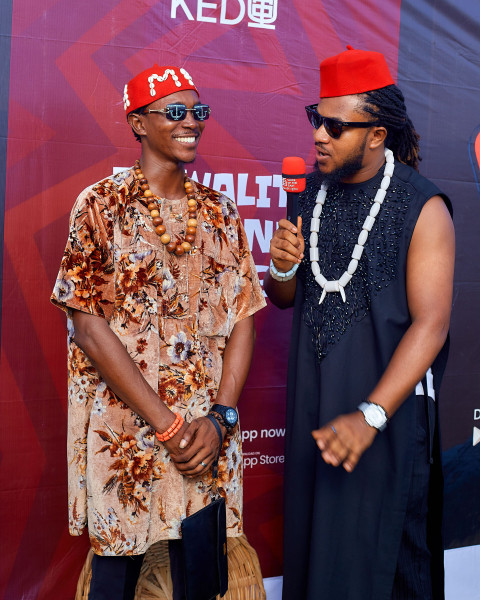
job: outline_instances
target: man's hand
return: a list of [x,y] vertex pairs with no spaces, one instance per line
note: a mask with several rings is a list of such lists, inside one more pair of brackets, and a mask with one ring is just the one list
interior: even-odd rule
[[298,216],[297,224],[297,228],[289,221],[285,219],[280,220],[279,225],[272,238],[270,244],[270,252],[272,260],[276,269],[283,272],[289,271],[295,264],[299,264],[304,254],[304,239],[301,232],[302,218]]
[[169,453],[173,463],[177,469],[182,475],[190,477],[196,477],[205,473],[211,466],[213,462],[218,455],[220,448],[220,441],[215,427],[211,421],[205,417],[201,417],[189,423],[185,423],[176,435],[163,444]]
[[[270,252],[272,261],[275,267],[278,271],[286,273],[295,265],[299,265],[304,255],[305,244],[301,231],[302,218],[298,216],[296,228],[292,223],[285,219],[280,220],[278,229],[275,232],[270,243]],[[270,300],[278,307],[283,309],[293,306],[296,287],[296,277],[289,280],[280,282],[271,277],[269,270],[265,273],[264,280],[264,289]]]
[[325,462],[334,466],[338,466],[343,463],[344,469],[349,472],[353,471],[365,450],[371,446],[378,432],[378,430],[368,425],[365,421],[364,416],[360,411],[345,415],[341,415],[330,422],[320,429],[312,431],[312,435],[316,441]]

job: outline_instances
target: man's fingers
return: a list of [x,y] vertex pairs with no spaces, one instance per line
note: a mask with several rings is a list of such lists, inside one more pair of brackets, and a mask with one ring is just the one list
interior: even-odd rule
[[188,445],[192,440],[194,436],[193,428],[191,428],[188,424],[186,428],[184,431],[180,431],[179,434],[181,435],[181,439],[179,444],[179,448],[182,449],[186,448]]
[[344,469],[348,472],[352,472],[360,460],[361,454],[353,451],[351,451],[345,461],[344,459],[343,465]]
[[186,448],[193,440],[195,436],[198,426],[195,421],[190,423],[185,423],[184,425],[178,433],[180,437],[180,441],[178,447],[182,449]]
[[329,448],[331,443],[336,438],[336,434],[329,424],[320,429],[312,431],[312,435],[314,438],[320,450],[323,451]]
[[327,445],[322,430],[314,430],[313,432],[312,430],[312,435],[314,438],[317,444],[318,448],[322,451],[326,450]]
[[193,461],[194,461],[199,451],[203,450],[203,445],[193,444],[180,452],[172,454],[172,459],[175,463],[189,465]]
[[298,264],[303,257],[304,243],[301,233],[295,226],[283,218],[279,223],[279,227],[275,232],[270,243],[270,251],[274,265],[282,271],[285,264],[280,263]]
[[190,429],[184,434],[182,432],[182,440],[191,437],[186,446],[182,449],[180,445],[170,448],[168,441],[165,445],[170,454],[172,460],[180,472],[196,475],[199,471],[197,468],[201,461],[211,463],[218,450],[218,435],[213,425],[209,419],[201,418],[193,420],[190,424]]
[[297,218],[297,237],[301,242],[303,245],[304,240],[302,232],[302,218],[303,217],[299,216]]
[[214,458],[210,453],[202,458],[200,454],[196,454],[190,461],[186,462],[175,463],[176,468],[180,472],[185,476],[194,477],[201,475],[208,471],[211,467]]
[[347,471],[351,471],[356,465],[361,455],[356,453],[346,444],[338,433],[333,421],[318,430],[312,431],[312,435],[316,441],[317,445],[321,451],[323,460],[328,464],[334,466],[338,466],[343,463]]
[[330,450],[327,450],[322,452],[321,456],[325,463],[330,464],[333,466],[338,466],[339,463],[340,465],[340,460],[337,455]]
[[300,253],[299,249],[301,244],[301,242],[296,236],[289,232],[285,231],[273,237],[271,241],[270,248],[271,254],[273,259],[291,260],[293,259],[297,260]]
[[327,449],[322,452],[322,456],[325,461],[334,466],[338,466],[348,457],[350,452],[349,448],[342,443],[337,437],[331,438]]
[[195,443],[195,440],[198,427],[193,423],[186,423],[186,421],[177,434],[172,438],[163,443],[174,462],[183,461],[184,459],[185,453],[191,453],[192,447]]
[[[279,230],[286,230],[291,232],[296,235],[298,228],[296,226],[286,219],[281,219],[278,224]],[[297,219],[297,223],[298,225],[298,221]]]

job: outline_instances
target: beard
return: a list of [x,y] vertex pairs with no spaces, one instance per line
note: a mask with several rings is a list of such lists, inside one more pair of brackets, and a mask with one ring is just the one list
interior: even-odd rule
[[339,183],[348,178],[354,175],[362,168],[367,139],[365,135],[363,142],[356,152],[351,154],[344,160],[343,164],[332,171],[328,173],[322,173],[319,168],[317,163],[315,163],[315,169],[317,176],[320,180],[332,184]]

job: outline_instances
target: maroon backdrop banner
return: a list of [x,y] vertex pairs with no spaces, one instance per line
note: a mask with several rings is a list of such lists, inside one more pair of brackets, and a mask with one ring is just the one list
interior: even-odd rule
[[[285,215],[286,196],[281,187],[281,163],[285,155],[301,155],[309,166],[313,164],[312,132],[302,108],[318,99],[319,60],[345,49],[346,45],[384,52],[395,79],[397,75],[401,21],[401,0],[342,0],[340,13],[334,0],[160,0],[11,0],[10,66],[3,255],[1,351],[0,492],[2,501],[1,528],[4,541],[0,571],[0,597],[7,599],[71,599],[88,547],[88,537],[70,538],[67,528],[66,471],[66,331],[64,315],[48,303],[66,240],[69,211],[79,191],[118,168],[130,166],[139,155],[139,147],[126,123],[122,102],[123,86],[133,75],[155,63],[184,65],[200,90],[201,99],[212,106],[195,164],[187,166],[189,176],[229,195],[238,204],[261,280],[267,268],[269,241],[279,219]],[[256,315],[257,341],[252,369],[239,406],[244,439],[245,467],[245,525],[247,536],[259,553],[264,577],[282,573],[282,491],[285,385],[291,314],[269,306]]]

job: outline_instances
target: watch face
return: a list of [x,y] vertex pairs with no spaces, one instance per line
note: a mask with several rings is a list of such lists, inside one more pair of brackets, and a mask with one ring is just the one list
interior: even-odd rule
[[236,410],[232,408],[228,408],[225,413],[224,418],[225,416],[225,419],[229,425],[233,426],[237,423],[238,417]]
[[232,429],[236,425],[238,420],[238,416],[237,411],[233,408],[218,404],[214,404],[211,408],[211,411],[215,413],[219,416],[221,420],[220,422],[228,429]]
[[365,412],[366,419],[368,423],[372,426],[376,428],[382,427],[386,422],[386,417],[384,413],[380,407],[373,405],[369,405]]

